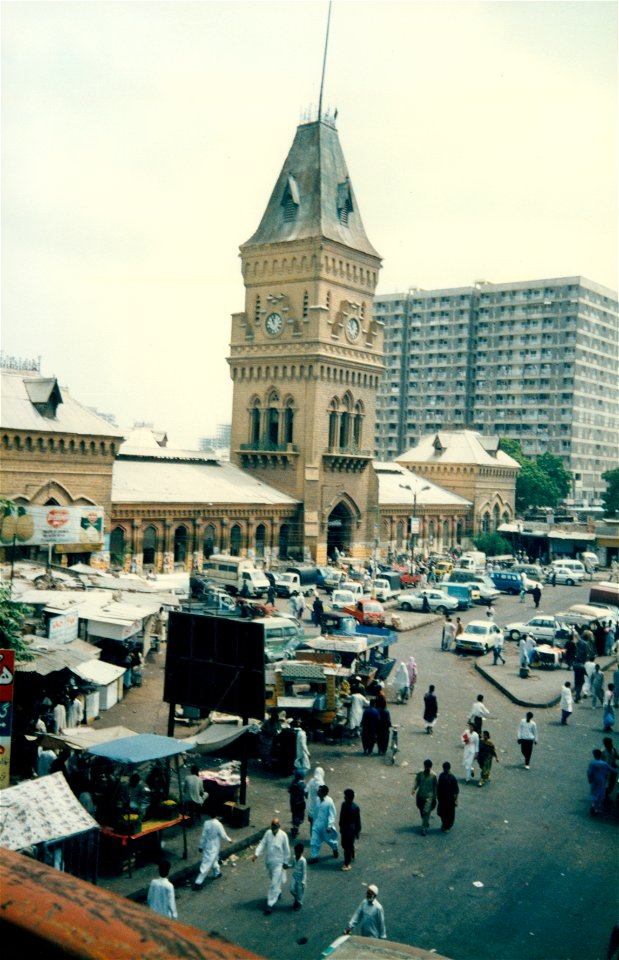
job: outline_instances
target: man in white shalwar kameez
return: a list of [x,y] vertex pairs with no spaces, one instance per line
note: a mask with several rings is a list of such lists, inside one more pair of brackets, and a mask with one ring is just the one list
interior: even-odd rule
[[323,767],[316,765],[313,776],[309,781],[307,785],[307,815],[311,826],[316,808],[318,804],[318,790],[325,782],[324,777],[325,775]]
[[177,911],[175,899],[175,890],[173,885],[168,878],[170,867],[170,861],[162,861],[159,865],[159,877],[153,879],[150,884],[147,897],[147,904],[151,910],[165,917],[175,919],[177,918]]
[[351,696],[347,727],[352,735],[358,736],[364,708],[369,706],[369,700],[361,693],[359,689],[355,689]]
[[479,750],[479,736],[472,722],[469,722],[465,730],[462,735],[462,741],[464,746],[463,763],[465,774],[465,782],[469,782],[474,776],[474,763]]
[[281,895],[282,886],[285,881],[285,872],[290,864],[290,849],[287,835],[281,828],[279,819],[274,818],[269,829],[265,832],[252,857],[253,862],[264,853],[265,857],[265,865],[269,876],[270,882],[267,894],[267,904],[264,911],[265,915],[270,914]]
[[294,723],[296,738],[296,753],[294,763],[294,768],[304,776],[310,770],[310,756],[307,744],[307,735],[302,726],[301,722],[298,718]]
[[214,879],[223,876],[218,864],[222,839],[232,843],[232,839],[228,836],[219,819],[208,819],[204,824],[198,849],[203,853],[199,873],[193,885],[193,890],[200,890],[207,875],[212,871]]
[[318,788],[318,802],[315,808],[310,840],[310,851],[311,857],[309,864],[317,861],[322,843],[327,843],[332,850],[334,858],[338,858],[338,835],[335,828],[336,816],[336,810],[334,802],[328,795],[329,789],[325,784]]
[[366,897],[353,915],[344,933],[351,934],[356,926],[360,936],[381,939],[386,939],[386,928],[383,908],[377,899],[378,889],[374,884],[367,886]]

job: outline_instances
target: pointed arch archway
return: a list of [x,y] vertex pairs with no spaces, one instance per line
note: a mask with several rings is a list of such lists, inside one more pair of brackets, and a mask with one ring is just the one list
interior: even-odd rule
[[341,554],[349,554],[353,540],[353,532],[358,513],[351,504],[342,498],[331,510],[327,517],[327,555],[331,560],[336,554],[336,550]]

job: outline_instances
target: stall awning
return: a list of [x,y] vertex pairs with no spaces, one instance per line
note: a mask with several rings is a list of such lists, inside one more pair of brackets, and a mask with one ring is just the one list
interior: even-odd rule
[[57,646],[51,641],[44,638],[33,637],[28,651],[34,655],[35,659],[31,661],[16,663],[16,670],[21,673],[33,673],[43,676],[65,669],[74,669],[80,665],[97,658],[100,654],[96,647],[86,642],[79,640],[75,640],[69,643],[63,643]]
[[42,842],[52,842],[94,829],[99,829],[99,825],[79,802],[71,790],[63,774],[59,772],[38,779],[28,780],[0,792],[0,847],[17,851]]
[[189,749],[187,742],[163,736],[152,734],[142,734],[117,740],[90,748],[88,752],[94,755],[106,758],[115,762],[130,764],[138,764],[185,753]]
[[555,539],[582,542],[591,542],[595,541],[596,537],[595,533],[580,532],[572,531],[564,531],[557,530],[549,532],[548,536],[549,539]]
[[72,668],[72,672],[84,680],[91,682],[99,686],[106,686],[113,682],[123,675],[128,668],[93,659],[78,665]]
[[233,742],[253,728],[249,725],[241,726],[233,726],[222,724],[212,724],[202,732],[183,741],[186,745],[186,749],[200,753],[214,753]]
[[86,726],[81,726],[76,728],[64,728],[63,734],[52,734],[48,733],[43,735],[28,737],[29,740],[37,740],[40,746],[45,748],[60,749],[66,746],[76,750],[85,750],[102,743],[108,743],[112,740],[137,736],[136,732],[123,726],[117,726],[100,729],[96,729]]

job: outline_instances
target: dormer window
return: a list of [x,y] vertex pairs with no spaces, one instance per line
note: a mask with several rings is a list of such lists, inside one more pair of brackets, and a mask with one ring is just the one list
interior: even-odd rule
[[288,176],[281,203],[283,210],[283,218],[285,222],[291,222],[296,220],[300,203],[300,197],[297,183],[293,177],[290,175]]
[[25,380],[25,385],[28,396],[31,402],[39,414],[48,419],[54,419],[56,416],[57,407],[63,402],[60,390],[56,379],[40,379]]
[[349,179],[348,178],[342,183],[338,184],[337,191],[337,206],[338,218],[343,225],[348,225],[349,219],[349,214],[353,211],[352,192]]

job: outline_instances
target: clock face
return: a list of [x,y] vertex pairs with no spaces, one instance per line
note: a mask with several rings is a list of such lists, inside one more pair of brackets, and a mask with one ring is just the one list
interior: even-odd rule
[[360,324],[358,318],[352,317],[347,320],[346,326],[346,333],[348,337],[351,341],[355,341],[358,337],[360,333]]
[[283,320],[280,314],[276,312],[272,312],[267,317],[265,323],[265,328],[267,333],[272,336],[279,334],[283,328]]

